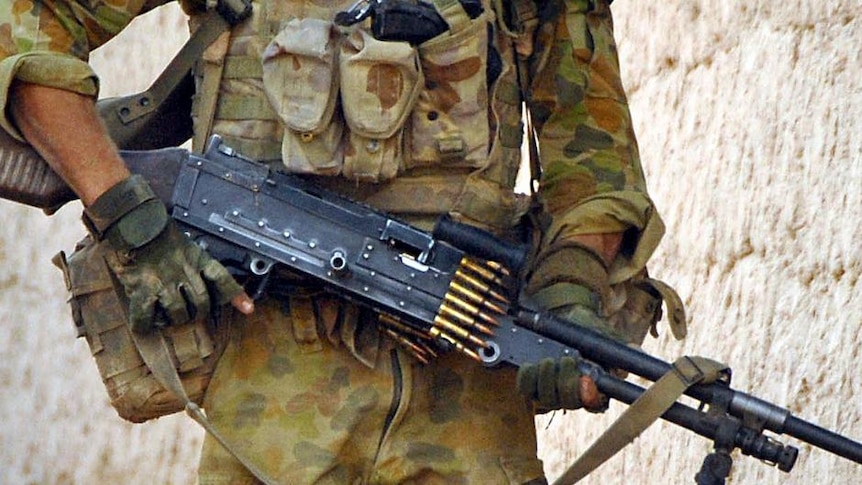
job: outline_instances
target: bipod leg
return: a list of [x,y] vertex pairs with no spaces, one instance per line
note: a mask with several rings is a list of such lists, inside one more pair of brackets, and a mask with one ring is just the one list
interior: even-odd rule
[[[706,456],[704,460],[701,468],[695,476],[695,480],[698,485],[724,485],[731,472],[733,461],[730,453],[735,449],[735,438],[741,427],[741,423],[735,419],[723,419],[717,428],[714,437],[714,451]],[[710,411],[717,411],[711,408]]]
[[695,476],[695,480],[698,485],[725,485],[727,479],[730,474],[733,461],[729,453],[726,449],[716,449],[714,452],[707,455],[704,460],[701,468]]

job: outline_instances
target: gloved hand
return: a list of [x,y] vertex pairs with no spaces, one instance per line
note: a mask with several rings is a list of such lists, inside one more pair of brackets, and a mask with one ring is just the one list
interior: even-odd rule
[[[603,304],[609,297],[608,269],[601,257],[591,249],[576,243],[568,243],[549,248],[538,258],[525,288],[525,294],[542,308],[566,320],[598,331],[615,338],[622,339],[609,325],[601,313]],[[591,379],[582,376],[577,367],[578,361],[571,356],[558,359],[546,358],[537,363],[521,365],[517,375],[517,385],[519,392],[537,403],[541,411],[586,408],[592,411],[603,411],[607,405],[607,398],[600,394]]]
[[85,210],[85,223],[97,239],[106,241],[112,249],[106,259],[109,268],[124,289],[129,302],[129,319],[133,332],[146,332],[158,326],[184,323],[209,312],[212,305],[222,305],[244,291],[223,266],[181,233],[168,215],[165,207],[142,177],[133,175],[107,191]]
[[525,364],[520,367],[517,376],[517,388],[520,393],[537,403],[544,410],[569,409],[579,409],[584,405],[581,397],[582,375],[578,368],[578,361],[572,357],[564,357],[559,359],[545,358],[535,364]]

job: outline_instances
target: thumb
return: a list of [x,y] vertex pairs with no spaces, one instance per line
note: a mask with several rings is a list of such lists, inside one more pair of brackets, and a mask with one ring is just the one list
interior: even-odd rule
[[232,306],[243,314],[248,315],[254,312],[255,306],[253,301],[245,292],[241,292],[232,298],[230,302]]

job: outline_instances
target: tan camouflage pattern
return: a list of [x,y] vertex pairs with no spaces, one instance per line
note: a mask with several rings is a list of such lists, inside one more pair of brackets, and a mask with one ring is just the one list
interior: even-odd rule
[[[426,367],[387,345],[379,349],[374,368],[359,364],[344,348],[336,325],[321,339],[301,329],[310,326],[290,318],[300,313],[272,300],[258,306],[255,315],[233,322],[232,337],[211,382],[204,403],[210,418],[240,451],[279,484],[342,484],[349,483],[400,484],[518,484],[542,477],[542,466],[536,455],[532,407],[514,392],[514,369],[488,370],[454,353],[445,355]],[[204,445],[200,479],[201,485],[258,483],[209,436]],[[317,300],[317,314],[338,313],[332,301]],[[358,332],[377,332],[365,322],[360,321]]]
[[626,97],[621,79],[611,12],[607,3],[602,1],[578,0],[563,2],[558,0],[547,3],[549,9],[566,9],[557,22],[540,25],[536,36],[530,107],[533,121],[539,134],[539,145],[544,173],[541,184],[542,199],[553,221],[544,241],[543,247],[576,234],[611,233],[637,229],[625,244],[627,256],[621,256],[611,269],[611,283],[621,282],[642,270],[664,232],[664,227],[648,196]]
[[488,14],[484,14],[468,27],[453,34],[446,33],[421,45],[419,51],[426,82],[411,118],[410,148],[407,153],[406,168],[444,163],[450,166],[478,167],[484,165],[488,157],[490,139],[489,134],[487,67],[488,37],[485,22]]

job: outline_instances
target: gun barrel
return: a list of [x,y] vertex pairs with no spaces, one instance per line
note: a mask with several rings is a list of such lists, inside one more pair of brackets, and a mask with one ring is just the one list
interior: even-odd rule
[[[660,418],[687,429],[703,437],[714,440],[722,428],[727,426],[734,430],[732,443],[745,454],[770,463],[775,463],[780,470],[787,472],[792,469],[798,456],[798,450],[794,447],[781,444],[742,426],[740,419],[719,415],[711,415],[677,402],[672,405]],[[585,371],[597,377],[595,381],[600,391],[613,398],[630,405],[646,391],[642,387],[588,367]]]
[[[705,403],[720,402],[730,402],[729,413],[734,416],[747,422],[753,420],[762,424],[764,428],[779,434],[785,434],[855,462],[862,464],[862,444],[832,431],[793,416],[788,410],[733,389],[724,384],[698,384],[689,388],[685,393]],[[608,368],[622,369],[655,382],[672,369],[672,365],[637,349],[625,345],[590,329],[570,323],[549,314],[532,312],[524,310],[517,319],[517,324],[548,338],[555,340],[576,350],[585,358]],[[609,397],[618,398],[609,393]]]
[[525,262],[527,251],[527,247],[502,241],[491,234],[472,226],[457,222],[447,215],[443,215],[438,221],[433,230],[434,237],[440,240],[445,241],[470,254],[486,260],[499,262],[514,274],[518,273]]
[[837,433],[791,415],[788,418],[785,424],[785,433],[812,445],[858,463],[862,463],[862,444]]

